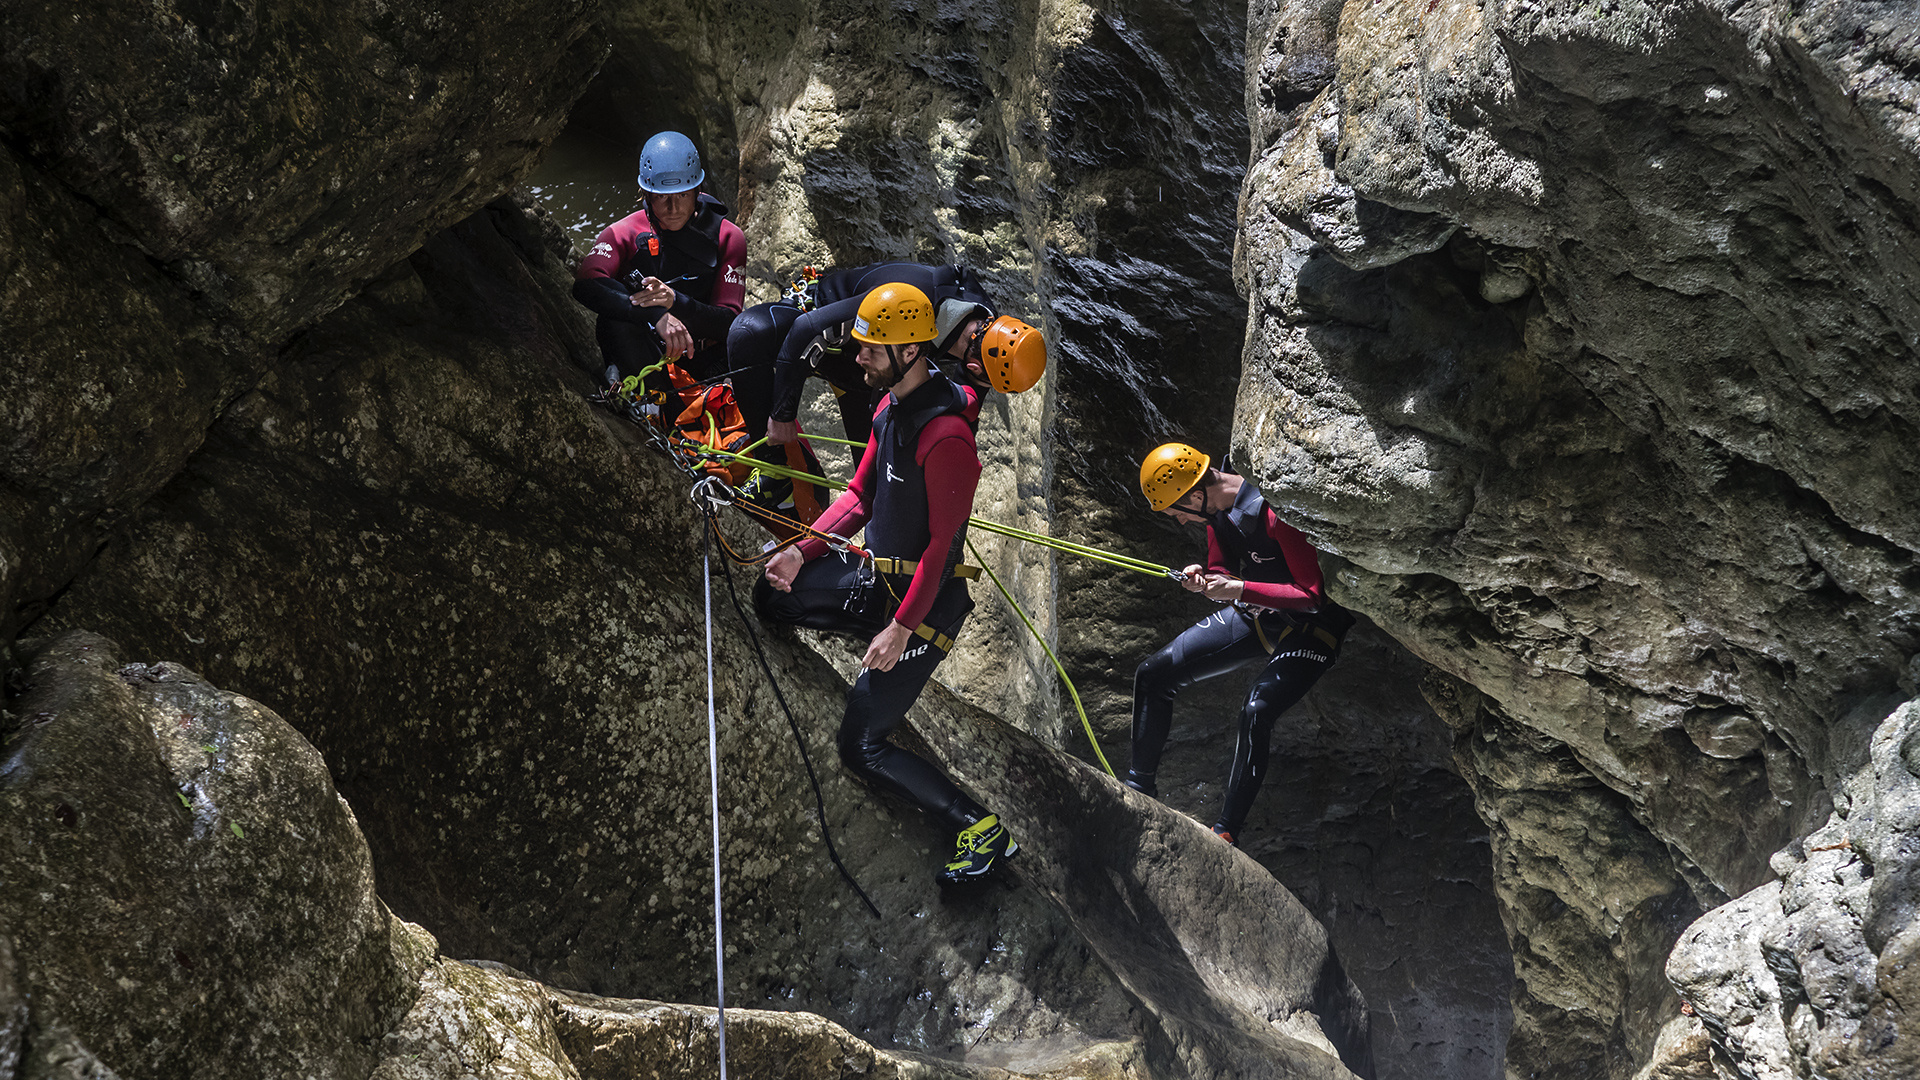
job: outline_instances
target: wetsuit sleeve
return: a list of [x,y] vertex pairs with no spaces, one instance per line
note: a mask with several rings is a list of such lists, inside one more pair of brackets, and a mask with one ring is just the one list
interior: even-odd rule
[[634,239],[639,230],[632,223],[634,215],[608,226],[600,233],[591,251],[577,269],[572,294],[576,300],[599,316],[617,321],[652,326],[667,310],[660,308],[637,308],[631,302],[630,295],[618,278],[621,266],[638,250]]
[[[847,538],[864,526],[871,514],[871,498],[877,453],[876,442],[870,437],[860,463],[848,487],[821,515],[811,526],[816,530]],[[812,560],[828,551],[827,543],[814,536],[795,545],[805,560]]]
[[1324,586],[1316,550],[1300,531],[1283,522],[1268,507],[1265,524],[1268,535],[1280,545],[1293,581],[1285,583],[1246,581],[1243,586],[1242,599],[1248,603],[1270,608],[1304,611],[1314,610],[1325,602]]
[[1226,574],[1237,576],[1237,571],[1229,568],[1224,551],[1218,542],[1214,525],[1210,522],[1206,525],[1207,544],[1208,548],[1206,566],[1207,572]]
[[744,233],[730,221],[723,221],[720,232],[718,261],[710,297],[706,303],[678,291],[671,311],[697,340],[724,340],[734,318],[743,308],[745,289],[743,266],[745,261]]
[[802,357],[809,342],[829,328],[851,320],[857,315],[864,293],[807,312],[796,319],[782,343],[774,364],[774,394],[770,417],[783,422],[792,422],[797,414],[806,379],[810,373]]
[[919,448],[927,490],[929,540],[893,620],[912,630],[921,625],[945,583],[945,570],[952,546],[960,530],[970,517],[981,466],[970,429],[960,417],[944,416],[931,421],[922,432]]

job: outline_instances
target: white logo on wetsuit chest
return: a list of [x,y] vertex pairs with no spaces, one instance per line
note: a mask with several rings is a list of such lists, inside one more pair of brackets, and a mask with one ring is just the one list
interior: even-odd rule
[[895,474],[889,461],[886,466],[886,479],[890,482],[904,482],[903,478]]
[[1274,557],[1263,557],[1255,552],[1249,551],[1248,556],[1254,563],[1261,563],[1274,561]]

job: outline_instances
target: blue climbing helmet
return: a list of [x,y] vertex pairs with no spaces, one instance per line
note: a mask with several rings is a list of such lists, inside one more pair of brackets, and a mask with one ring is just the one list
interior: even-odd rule
[[688,137],[676,131],[664,131],[650,138],[642,147],[639,158],[638,185],[645,193],[672,194],[698,189],[705,178],[698,152]]

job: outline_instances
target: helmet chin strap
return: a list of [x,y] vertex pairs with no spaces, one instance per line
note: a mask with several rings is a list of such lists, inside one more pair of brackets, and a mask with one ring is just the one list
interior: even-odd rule
[[890,361],[889,368],[891,377],[882,389],[891,389],[899,383],[905,374],[905,370],[901,367],[898,353],[895,345],[889,343],[884,346]]

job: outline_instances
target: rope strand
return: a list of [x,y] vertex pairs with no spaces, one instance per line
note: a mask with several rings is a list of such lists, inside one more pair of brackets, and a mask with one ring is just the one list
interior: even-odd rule
[[724,985],[724,957],[718,753],[714,682],[711,568],[711,543],[703,545],[703,579],[705,607],[708,737],[713,864],[713,896],[719,1079],[727,1079],[726,1025]]
[[[831,862],[877,920],[882,917],[877,907],[844,864],[832,841],[824,805],[824,797],[801,731],[773,673],[756,629],[740,600],[729,566],[723,560],[721,567],[731,602],[748,634],[760,667],[780,706],[792,733],[813,791],[824,844]],[[718,520],[709,509],[706,513],[710,535],[718,535]]]

